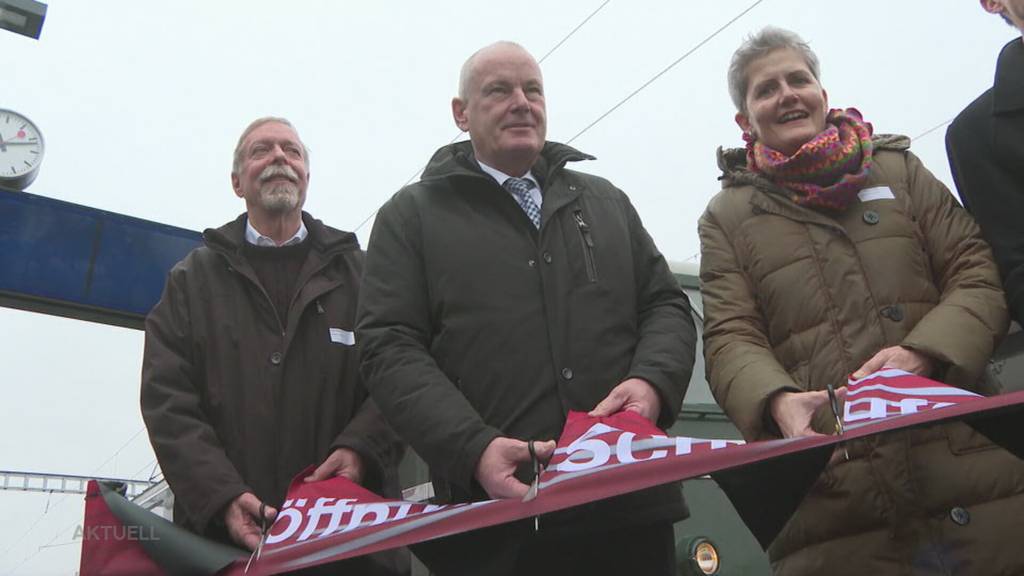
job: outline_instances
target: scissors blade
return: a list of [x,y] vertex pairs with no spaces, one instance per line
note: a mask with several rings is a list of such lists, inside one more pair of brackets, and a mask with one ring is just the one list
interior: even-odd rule
[[253,562],[257,555],[259,550],[259,545],[257,549],[252,552],[248,561],[246,565],[243,573],[247,574]]
[[260,558],[264,544],[267,538],[268,528],[265,512],[266,512],[266,507],[265,503],[261,502],[259,510],[261,533],[260,541],[256,549],[256,560]]
[[530,486],[528,491],[524,497],[523,496],[522,502],[527,502],[531,501],[536,498],[539,492],[539,484],[538,479],[539,478],[535,477]]
[[260,539],[256,547],[251,554],[243,573],[248,573],[249,569],[254,561],[259,559],[261,555],[263,547],[267,537],[267,525],[265,513],[266,505],[261,502],[259,510],[260,522],[260,530],[261,532]]
[[840,410],[837,396],[834,387],[828,383],[827,388],[831,409],[836,421],[836,429],[838,434],[840,435],[844,434],[845,430],[843,423],[843,419]]
[[[840,412],[838,400],[834,388],[830,383],[827,386],[831,408],[836,421],[836,431],[837,435],[842,436],[845,432],[842,416]],[[846,461],[850,460],[849,453],[845,443],[841,443]]]

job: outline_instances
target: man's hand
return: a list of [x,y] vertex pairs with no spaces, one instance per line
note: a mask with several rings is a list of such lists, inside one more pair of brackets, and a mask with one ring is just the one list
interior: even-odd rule
[[364,470],[362,459],[357,452],[349,448],[339,447],[330,454],[321,465],[317,467],[311,475],[304,478],[304,482],[322,481],[335,476],[343,476],[358,484],[362,482],[364,475]]
[[[784,438],[790,438],[804,436],[818,436],[822,435],[812,429],[811,424],[813,414],[820,406],[829,402],[828,392],[824,390],[808,392],[779,392],[770,398],[769,410]],[[841,400],[845,396],[846,387],[836,389],[837,399]]]
[[[516,478],[514,474],[520,463],[530,463],[531,459],[527,442],[505,437],[498,437],[490,442],[482,454],[476,468],[475,477],[490,497],[494,499],[503,498],[523,498],[530,489]],[[555,440],[543,442],[534,442],[536,457],[544,464],[551,459],[556,446]]]
[[[247,492],[238,496],[229,504],[224,513],[224,521],[231,539],[237,544],[251,551],[257,547],[262,537],[261,522],[259,518],[261,502],[253,493]],[[264,515],[268,529],[277,514],[277,510],[267,505],[264,509]]]
[[657,392],[651,384],[645,380],[638,378],[630,378],[617,385],[588,415],[595,417],[601,417],[610,415],[623,410],[636,412],[656,424],[660,413],[661,402]]
[[897,368],[917,375],[929,377],[934,369],[933,360],[929,357],[917,351],[899,346],[884,348],[867,361],[852,375],[854,379],[862,378],[883,368]]

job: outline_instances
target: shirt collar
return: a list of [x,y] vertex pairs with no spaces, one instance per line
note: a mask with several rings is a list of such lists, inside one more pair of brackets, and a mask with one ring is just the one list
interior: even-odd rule
[[[478,159],[477,161],[482,170],[496,180],[499,185],[503,186],[505,181],[512,177],[486,164]],[[537,189],[540,189],[539,183],[532,174],[532,171],[528,171],[522,178],[532,181]]]
[[291,238],[279,245],[271,238],[264,235],[255,229],[248,218],[246,219],[245,240],[249,243],[257,246],[268,247],[281,247],[290,246],[302,242],[309,233],[303,221],[300,218],[300,225],[298,230]]

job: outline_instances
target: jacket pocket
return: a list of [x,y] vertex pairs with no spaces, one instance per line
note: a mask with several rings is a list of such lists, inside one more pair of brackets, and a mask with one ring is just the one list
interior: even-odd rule
[[585,266],[588,278],[591,283],[596,283],[598,278],[594,251],[594,243],[589,225],[586,222],[583,217],[583,213],[581,209],[577,209],[573,211],[573,216],[579,233]]

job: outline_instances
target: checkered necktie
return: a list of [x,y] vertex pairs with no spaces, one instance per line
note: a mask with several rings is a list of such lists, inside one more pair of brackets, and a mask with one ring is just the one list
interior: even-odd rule
[[510,192],[532,222],[539,230],[541,218],[541,212],[540,208],[534,200],[530,193],[531,189],[535,187],[535,183],[531,179],[511,177],[503,182],[503,187]]

